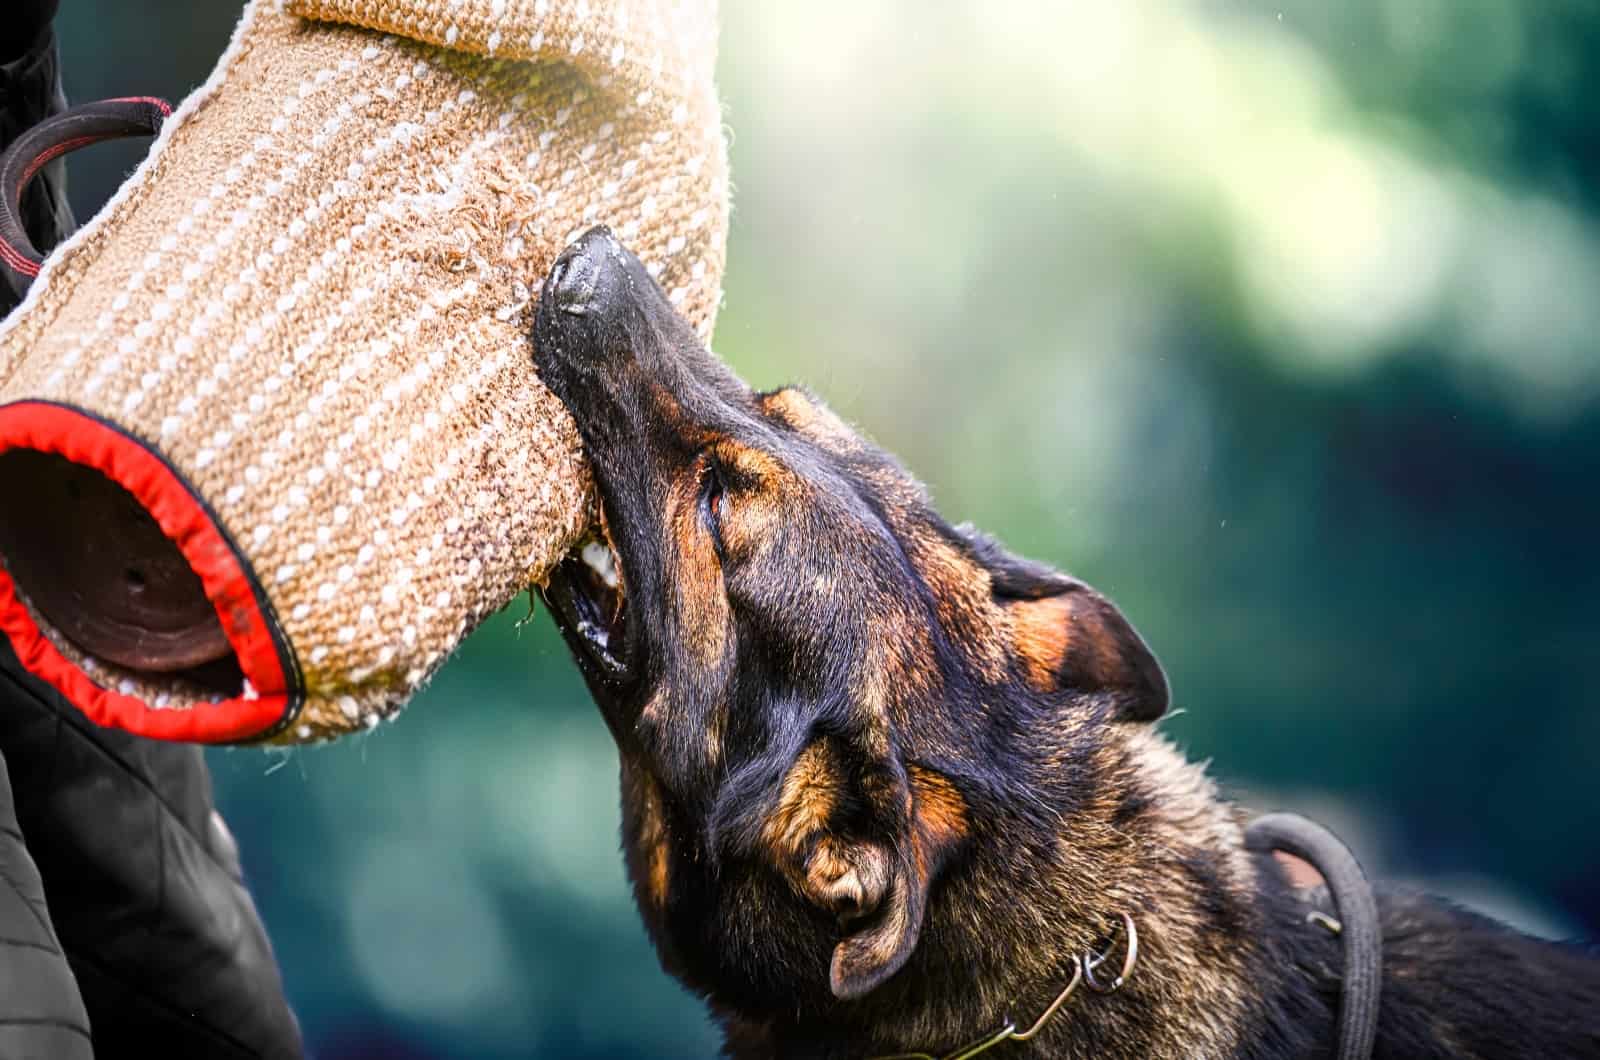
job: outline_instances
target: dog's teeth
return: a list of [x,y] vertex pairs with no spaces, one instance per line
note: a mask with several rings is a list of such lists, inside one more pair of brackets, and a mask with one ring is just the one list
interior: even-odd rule
[[591,542],[582,547],[581,556],[584,563],[597,574],[608,588],[615,589],[619,586],[619,580],[614,559],[610,549],[600,542]]

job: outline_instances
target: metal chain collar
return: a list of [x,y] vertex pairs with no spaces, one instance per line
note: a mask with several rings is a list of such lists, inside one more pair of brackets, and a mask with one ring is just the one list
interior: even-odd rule
[[1133,920],[1127,913],[1119,913],[1120,925],[1127,940],[1125,955],[1116,976],[1108,982],[1096,979],[1096,971],[1110,959],[1117,942],[1115,934],[1101,951],[1087,949],[1075,958],[1070,980],[1040,1016],[1025,1030],[1018,1030],[1014,1019],[993,1033],[970,1043],[949,1054],[939,1055],[923,1052],[914,1052],[875,1057],[871,1060],[968,1060],[1007,1042],[1032,1040],[1063,1007],[1081,984],[1097,994],[1109,994],[1119,989],[1132,974],[1138,959],[1138,934]]

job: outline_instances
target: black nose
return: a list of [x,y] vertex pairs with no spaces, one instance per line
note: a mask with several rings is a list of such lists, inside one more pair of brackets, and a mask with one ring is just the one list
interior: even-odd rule
[[582,316],[596,310],[612,286],[610,279],[622,266],[623,251],[608,227],[598,226],[589,230],[561,252],[552,268],[548,282],[550,296],[556,308],[569,315]]

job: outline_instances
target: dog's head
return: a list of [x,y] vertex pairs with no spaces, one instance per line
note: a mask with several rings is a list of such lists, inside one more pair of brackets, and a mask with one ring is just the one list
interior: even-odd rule
[[560,256],[542,290],[534,338],[541,375],[574,415],[599,486],[605,536],[566,561],[545,596],[622,751],[630,863],[646,920],[685,974],[706,990],[798,998],[860,998],[901,968],[917,945],[932,889],[1015,793],[1022,757],[1069,770],[1082,721],[1152,721],[1167,708],[1167,683],[1146,645],[1108,600],[1074,579],[1008,554],[986,536],[941,521],[918,482],[803,390],[755,393],[704,349],[640,262],[604,229],[592,230]]

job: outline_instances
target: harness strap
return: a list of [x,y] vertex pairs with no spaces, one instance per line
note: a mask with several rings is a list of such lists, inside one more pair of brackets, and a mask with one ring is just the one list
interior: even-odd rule
[[1246,848],[1262,854],[1278,849],[1309,862],[1324,877],[1338,914],[1344,964],[1339,1014],[1338,1060],[1369,1060],[1376,1036],[1381,986],[1381,927],[1375,896],[1358,862],[1344,844],[1325,828],[1302,816],[1282,812],[1259,816],[1245,828]]
[[37,123],[19,136],[0,156],[0,273],[19,299],[24,296],[45,259],[27,236],[20,206],[22,195],[30,180],[46,164],[65,153],[109,139],[155,135],[172,109],[164,100],[147,97],[134,97],[89,103],[74,107]]

